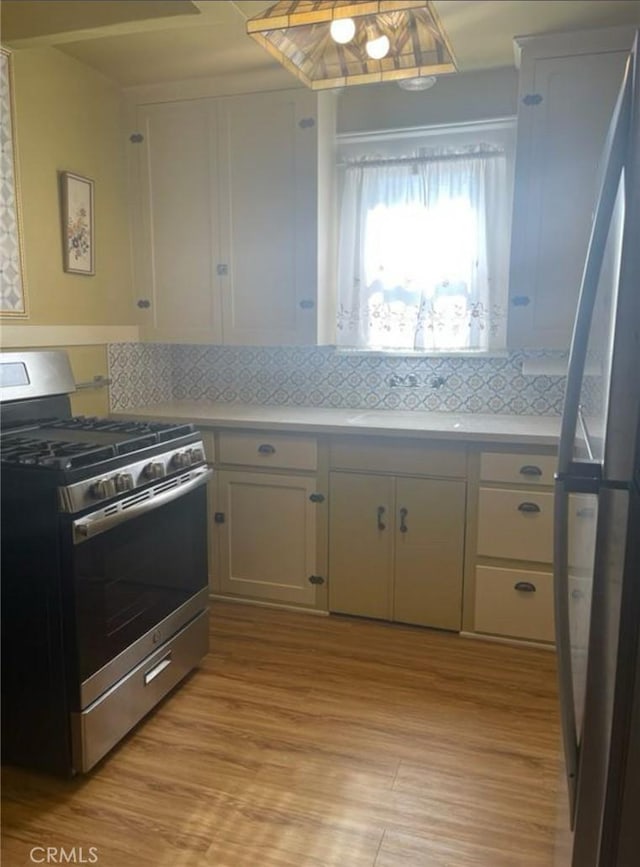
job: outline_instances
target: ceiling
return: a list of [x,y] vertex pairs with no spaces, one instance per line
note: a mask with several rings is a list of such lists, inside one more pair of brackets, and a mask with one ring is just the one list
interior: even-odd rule
[[[103,73],[124,87],[248,73],[271,76],[279,67],[266,51],[245,34],[245,21],[272,4],[261,0],[0,0],[2,42],[16,49],[31,47],[54,47]],[[640,25],[640,0],[463,0],[435,0],[435,5],[455,53],[460,71],[513,66],[513,37],[546,32],[596,28],[619,25]],[[289,73],[282,69],[282,87],[299,83]]]

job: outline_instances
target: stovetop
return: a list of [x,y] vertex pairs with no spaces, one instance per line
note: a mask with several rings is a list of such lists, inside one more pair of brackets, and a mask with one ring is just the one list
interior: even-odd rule
[[119,456],[135,454],[156,445],[165,444],[169,447],[185,437],[193,436],[196,428],[191,424],[177,424],[149,421],[118,421],[106,418],[77,416],[63,419],[46,419],[12,427],[3,431],[0,458],[3,464],[8,464],[58,470],[71,470],[85,468],[99,469],[101,465]]

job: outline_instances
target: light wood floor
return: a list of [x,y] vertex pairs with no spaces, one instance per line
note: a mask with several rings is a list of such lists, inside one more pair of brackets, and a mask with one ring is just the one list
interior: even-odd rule
[[86,778],[63,781],[6,767],[3,774],[3,864],[7,867],[31,866],[30,849],[40,846],[77,847],[97,847],[98,867],[435,867],[546,867],[552,865],[558,779],[558,727],[553,654],[542,650],[505,646],[416,628],[336,617],[325,618],[263,608],[217,603],[212,616],[211,653],[199,669]]

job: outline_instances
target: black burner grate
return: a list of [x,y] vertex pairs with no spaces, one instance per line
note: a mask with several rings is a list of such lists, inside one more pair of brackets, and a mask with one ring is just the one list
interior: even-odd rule
[[46,441],[21,437],[6,437],[2,444],[0,458],[3,463],[48,467],[56,469],[68,469],[88,466],[114,457],[116,453],[115,447],[109,445],[105,446],[87,442]]

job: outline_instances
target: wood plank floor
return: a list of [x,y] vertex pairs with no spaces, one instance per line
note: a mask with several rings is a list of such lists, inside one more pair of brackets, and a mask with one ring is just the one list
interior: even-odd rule
[[337,617],[324,618],[271,609],[216,602],[212,615],[211,652],[201,667],[88,776],[67,782],[9,767],[3,770],[3,864],[7,867],[30,865],[33,846],[82,847],[85,859],[96,846],[99,867],[402,867],[548,867],[553,864],[557,796],[559,735],[553,653],[490,643],[416,628]]

